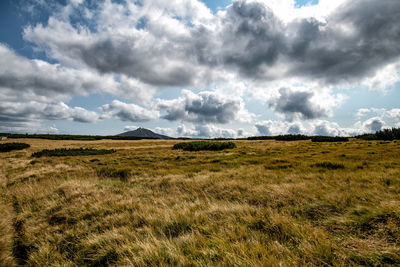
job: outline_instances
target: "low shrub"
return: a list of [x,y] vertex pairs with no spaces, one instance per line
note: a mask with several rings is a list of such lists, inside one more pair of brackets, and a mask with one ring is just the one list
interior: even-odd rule
[[130,174],[130,170],[126,169],[119,169],[109,168],[105,167],[97,170],[97,174],[99,177],[110,178],[118,178],[122,181],[126,181],[129,178]]
[[0,152],[9,152],[15,150],[20,150],[31,147],[29,146],[31,145],[24,143],[3,143],[5,144],[0,144]]
[[280,135],[275,137],[275,140],[280,141],[296,141],[305,140],[309,140],[311,137],[299,134],[297,135],[287,134],[289,135]]
[[349,140],[349,138],[345,137],[339,137],[321,136],[315,136],[311,138],[312,143],[313,142],[348,142]]
[[326,162],[319,162],[321,163],[316,163],[314,166],[316,167],[329,169],[331,170],[340,169],[344,169],[345,167],[344,165],[340,163]]
[[275,138],[275,136],[256,136],[252,137],[248,137],[247,140],[274,140]]
[[111,150],[101,149],[101,150],[85,148],[87,149],[80,148],[78,149],[72,149],[60,148],[62,149],[57,149],[51,150],[45,149],[41,151],[33,153],[31,157],[39,157],[46,156],[50,157],[71,156],[78,156],[95,155],[99,155],[110,154],[116,152],[116,150],[112,149]]
[[228,149],[232,149],[236,147],[235,143],[231,142],[215,142],[199,141],[196,141],[192,142],[176,143],[173,147],[174,150],[181,149],[185,151],[201,151],[201,150],[218,151]]

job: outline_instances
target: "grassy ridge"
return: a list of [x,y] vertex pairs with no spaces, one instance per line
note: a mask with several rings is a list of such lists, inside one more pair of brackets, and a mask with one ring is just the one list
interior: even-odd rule
[[[294,142],[261,141],[257,140],[235,141],[236,148],[226,153],[210,151],[197,151],[171,150],[175,140],[113,141],[109,140],[95,141],[88,144],[91,149],[117,149],[118,153],[106,155],[31,158],[29,153],[12,152],[0,154],[0,210],[0,266],[102,266],[107,265],[128,266],[339,266],[396,266],[400,264],[400,145],[399,141],[385,142],[352,139],[342,143],[298,141]],[[83,145],[76,141],[27,140],[31,147],[28,152],[46,148],[75,147]]]

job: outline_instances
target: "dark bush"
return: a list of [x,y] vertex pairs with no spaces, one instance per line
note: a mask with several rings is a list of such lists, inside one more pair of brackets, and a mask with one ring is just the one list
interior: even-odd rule
[[253,137],[248,137],[247,140],[275,140],[275,136],[255,136]]
[[102,168],[98,170],[97,169],[97,174],[99,177],[112,178],[118,178],[122,181],[126,181],[129,178],[130,174],[130,170],[126,169],[122,169],[106,168]]
[[303,135],[297,134],[299,135],[295,135],[289,134],[287,135],[280,135],[275,137],[275,140],[280,141],[296,141],[305,140],[309,140],[311,137]]
[[316,162],[315,167],[324,168],[332,170],[339,169],[344,169],[345,167],[344,165],[340,163],[324,162],[319,162],[321,163],[317,163]]
[[101,150],[85,148],[87,149],[80,148],[78,149],[72,149],[60,148],[62,149],[57,149],[51,150],[45,149],[41,151],[33,153],[31,157],[38,157],[47,156],[51,157],[51,156],[55,157],[66,156],[78,156],[95,155],[99,155],[110,154],[116,152],[116,150],[112,149],[111,150],[101,149]]
[[214,151],[218,151],[226,149],[231,149],[236,147],[235,143],[231,142],[217,142],[197,141],[193,141],[195,142],[190,142],[178,143],[173,146],[173,150],[180,149],[187,151],[198,151],[205,150]]
[[3,143],[5,144],[0,144],[0,152],[9,152],[15,150],[20,150],[31,147],[29,146],[31,145],[24,143]]
[[339,137],[321,136],[315,136],[311,138],[312,143],[313,142],[346,142],[350,140],[346,137]]

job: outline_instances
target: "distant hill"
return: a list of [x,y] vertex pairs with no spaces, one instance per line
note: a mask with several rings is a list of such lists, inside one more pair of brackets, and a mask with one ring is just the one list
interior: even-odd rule
[[167,136],[158,134],[153,132],[150,130],[143,128],[139,128],[137,129],[132,131],[128,131],[117,135],[117,136],[128,137],[135,137],[146,138],[165,139],[172,139],[172,138]]

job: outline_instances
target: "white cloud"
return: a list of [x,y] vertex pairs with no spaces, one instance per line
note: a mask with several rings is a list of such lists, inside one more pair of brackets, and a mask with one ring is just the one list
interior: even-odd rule
[[135,104],[128,104],[117,100],[113,100],[111,104],[106,104],[101,107],[102,112],[101,119],[117,119],[123,121],[139,122],[143,122],[158,119],[159,117],[159,112],[157,111],[148,110]]
[[167,114],[163,116],[163,118],[171,121],[186,121],[200,124],[209,123],[217,123],[224,124],[236,121],[236,122],[241,121],[251,122],[254,116],[245,109],[243,100],[241,98],[227,95],[223,95],[216,92],[206,91],[196,94],[187,90],[182,90],[182,96],[177,99],[171,100],[164,100],[158,99],[155,105],[160,110],[166,111]]

